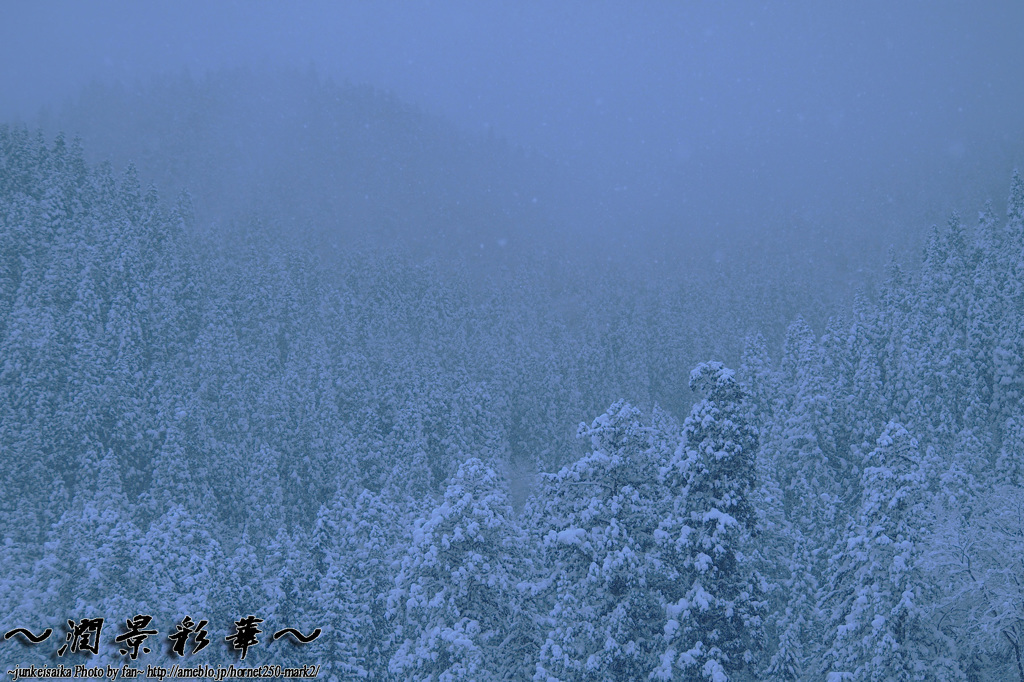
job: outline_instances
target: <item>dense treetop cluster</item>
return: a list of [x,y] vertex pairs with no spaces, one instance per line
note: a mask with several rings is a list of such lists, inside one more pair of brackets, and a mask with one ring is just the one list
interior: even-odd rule
[[[163,634],[184,616],[209,620],[213,644],[187,663],[238,662],[223,638],[233,620],[255,613],[272,629],[325,630],[309,646],[251,649],[245,662],[321,663],[324,679],[679,680],[1024,680],[1024,225],[1024,183],[1015,175],[1005,218],[987,207],[970,226],[956,217],[931,235],[921,266],[909,272],[892,263],[882,288],[814,331],[785,298],[733,300],[751,288],[723,277],[646,286],[586,267],[549,279],[543,260],[528,260],[487,285],[459,270],[380,250],[353,251],[326,266],[309,252],[280,243],[254,220],[236,225],[229,248],[197,230],[187,194],[168,206],[134,172],[90,165],[76,143],[0,127],[0,533],[0,629],[62,627],[67,619],[102,616],[112,625],[145,613]],[[0,660],[13,664],[49,662],[55,646],[0,642]],[[794,320],[776,344],[771,320],[761,337],[749,325],[773,316]],[[112,645],[91,663],[122,661]],[[156,662],[173,656],[163,645],[149,655]]]

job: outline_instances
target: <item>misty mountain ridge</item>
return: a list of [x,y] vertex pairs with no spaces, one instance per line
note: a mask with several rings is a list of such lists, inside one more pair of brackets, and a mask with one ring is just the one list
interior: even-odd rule
[[[723,207],[723,220],[688,209],[686,173],[669,169],[658,178],[656,166],[646,170],[645,186],[622,192],[579,159],[571,163],[505,142],[492,127],[487,134],[469,133],[371,86],[338,85],[313,72],[238,70],[209,72],[198,78],[186,74],[157,76],[131,86],[94,84],[55,112],[40,114],[39,123],[50,133],[81,137],[87,159],[110,162],[115,169],[134,164],[144,183],[153,182],[166,197],[187,188],[195,205],[198,228],[224,232],[258,217],[270,231],[326,255],[356,248],[399,249],[423,259],[458,260],[489,274],[526,259],[572,262],[658,280],[685,276],[705,278],[719,268],[743,279],[758,272],[761,288],[779,272],[778,283],[797,280],[839,304],[880,274],[878,244],[845,231],[841,218],[825,214],[773,215],[770,205],[741,217],[734,215],[736,200]],[[924,230],[900,230],[897,255],[922,245]]]
[[305,244],[407,248],[424,255],[477,257],[480,250],[490,253],[548,244],[554,237],[551,193],[557,171],[551,164],[491,137],[471,137],[384,92],[365,86],[337,85],[310,72],[257,72],[239,69],[192,77],[186,74],[160,77],[133,86],[93,84],[53,116],[41,116],[45,129],[81,137],[87,157],[121,168],[132,162],[143,178],[171,196],[184,189],[192,195],[200,222],[223,224],[241,216],[258,215],[272,229]]

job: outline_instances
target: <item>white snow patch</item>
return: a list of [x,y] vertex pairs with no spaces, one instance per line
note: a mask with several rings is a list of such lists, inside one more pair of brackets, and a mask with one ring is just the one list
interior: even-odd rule
[[581,544],[586,532],[583,528],[568,528],[558,532],[556,538],[558,543],[569,544]]

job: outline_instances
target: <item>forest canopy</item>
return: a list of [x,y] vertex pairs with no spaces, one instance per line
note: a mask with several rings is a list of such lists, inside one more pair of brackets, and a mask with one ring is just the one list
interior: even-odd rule
[[[543,258],[525,258],[484,281],[463,261],[429,261],[372,244],[326,258],[252,218],[235,218],[232,245],[197,227],[195,203],[186,191],[170,201],[140,181],[138,170],[89,162],[81,142],[0,126],[0,449],[4,452],[0,629],[40,631],[72,619],[106,616],[109,627],[143,613],[165,634],[186,615],[208,621],[215,643],[197,659],[238,663],[222,631],[242,615],[259,614],[269,632],[287,628],[325,633],[310,645],[254,647],[245,661],[303,665],[315,658],[327,679],[822,679],[1024,679],[1020,552],[1024,503],[1024,183],[1014,174],[1007,205],[932,230],[921,261],[887,264],[883,285],[827,317],[791,293],[730,271],[652,283],[574,262],[554,277]],[[2,660],[19,665],[50,660],[52,641],[30,647],[14,639],[0,648]],[[104,645],[95,663],[122,661],[116,647]],[[175,656],[162,646],[149,655],[154,662]]]

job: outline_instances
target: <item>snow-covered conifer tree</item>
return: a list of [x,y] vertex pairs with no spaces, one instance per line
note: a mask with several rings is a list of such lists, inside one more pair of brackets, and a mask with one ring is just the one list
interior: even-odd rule
[[548,612],[543,624],[546,629],[534,680],[571,679],[644,679],[655,666],[664,618],[662,594],[672,576],[665,573],[654,538],[665,497],[658,478],[658,467],[666,453],[650,427],[643,426],[639,410],[620,400],[588,426],[580,424],[579,437],[589,438],[593,451],[555,474],[546,475],[534,511],[541,519],[536,530],[541,542],[541,557],[547,571],[538,587],[546,588]]
[[757,529],[757,516],[751,501],[755,480],[755,461],[758,439],[745,397],[731,371],[717,361],[699,364],[691,373],[690,388],[706,396],[694,406],[684,425],[684,440],[661,474],[671,491],[682,491],[658,530],[658,540],[675,569],[681,592],[666,603],[666,621],[661,662],[653,676],[659,679],[711,680],[722,682],[751,666],[762,643],[765,581],[749,562],[750,540]]
[[509,660],[507,648],[511,640],[516,612],[516,564],[523,545],[498,474],[474,457],[461,465],[447,487],[443,502],[427,518],[416,521],[412,544],[402,561],[402,567],[388,601],[389,614],[396,622],[397,649],[391,657],[388,670],[398,678],[413,680],[467,680],[508,678],[509,671],[523,666],[524,660]]
[[924,485],[917,442],[901,424],[890,421],[867,459],[862,478],[863,497],[856,522],[847,531],[845,543],[831,561],[831,583],[823,587],[823,605],[832,606],[832,640],[826,655],[826,668],[833,677],[848,675],[850,679],[880,682],[891,680],[964,680],[948,641],[931,620],[926,606],[932,596],[920,562],[925,533]]

